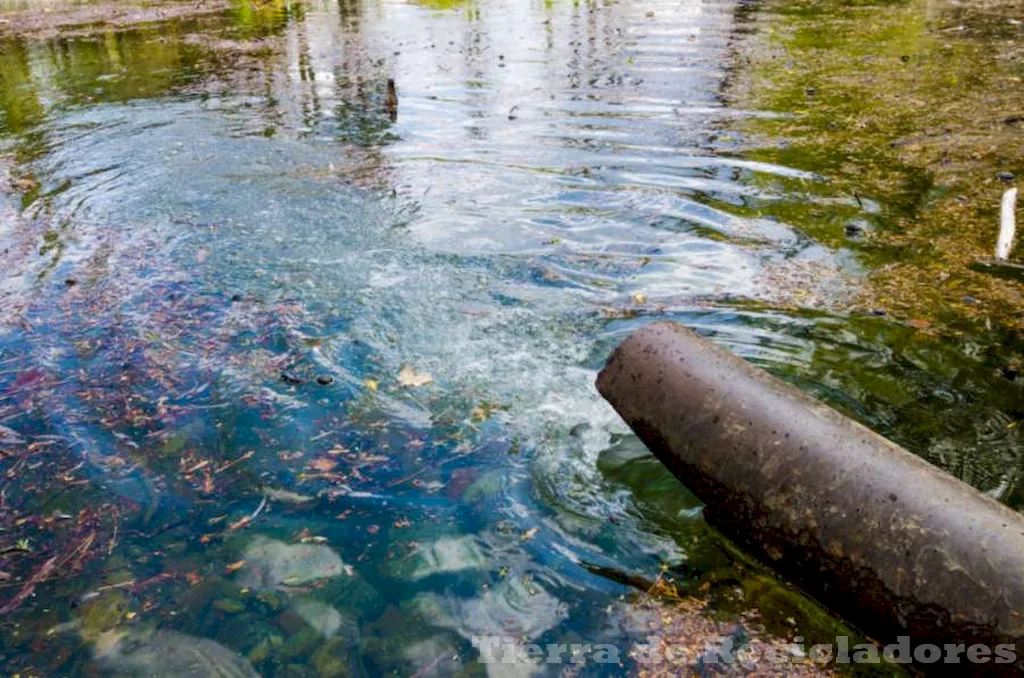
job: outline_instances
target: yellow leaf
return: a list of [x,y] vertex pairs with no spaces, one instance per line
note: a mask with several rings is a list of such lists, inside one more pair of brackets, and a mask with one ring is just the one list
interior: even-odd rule
[[427,373],[418,373],[408,364],[403,366],[398,376],[398,381],[402,386],[411,387],[417,387],[425,385],[432,382],[433,378]]
[[367,388],[372,391],[377,392],[379,384],[377,380],[371,379],[366,379],[364,383]]

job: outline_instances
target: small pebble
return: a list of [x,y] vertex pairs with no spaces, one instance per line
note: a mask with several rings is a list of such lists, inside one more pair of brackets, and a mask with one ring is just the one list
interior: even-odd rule
[[300,384],[304,381],[297,376],[291,373],[287,372],[281,372],[281,379],[286,383],[295,385]]
[[978,303],[977,299],[970,295],[964,295],[962,298],[962,302],[969,305],[974,305]]
[[323,385],[328,385],[334,382],[334,378],[329,375],[319,375],[316,380],[318,384]]
[[69,278],[65,280],[65,285],[69,286],[69,287],[73,286],[77,284],[77,280],[76,280],[72,278]]
[[883,309],[872,309],[870,314],[877,316],[882,317],[887,315],[887,312]]
[[816,88],[814,87],[807,87],[805,90],[805,94],[809,96],[814,96],[817,92]]
[[1010,183],[1015,179],[1015,175],[1011,172],[1007,171],[1001,171],[997,174],[997,178],[1001,181],[1005,183]]
[[853,223],[845,224],[845,234],[851,237],[860,235],[863,231],[863,228],[857,224]]
[[218,610],[227,614],[238,614],[245,611],[245,607],[241,602],[230,599],[219,599],[213,602],[213,607]]

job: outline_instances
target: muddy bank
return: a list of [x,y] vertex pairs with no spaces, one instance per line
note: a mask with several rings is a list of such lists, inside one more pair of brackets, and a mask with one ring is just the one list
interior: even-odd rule
[[56,37],[62,35],[80,35],[98,28],[125,28],[142,24],[180,19],[221,12],[231,7],[230,0],[195,0],[187,2],[166,0],[158,2],[138,3],[126,3],[104,2],[87,5],[80,5],[63,2],[35,3],[31,8],[12,9],[0,4],[0,37],[13,36],[41,39]]
[[[919,1],[880,5],[820,0],[805,2],[772,2],[751,18],[755,34],[742,43],[740,65],[727,94],[735,105],[787,113],[787,117],[754,119],[744,123],[744,131],[753,134],[754,156],[818,172],[849,199],[846,213],[826,212],[811,205],[781,205],[774,213],[827,245],[858,250],[868,269],[864,291],[851,309],[885,311],[926,328],[937,323],[990,318],[1012,325],[1023,299],[1021,281],[978,269],[975,263],[991,257],[997,234],[1001,193],[1024,175],[1024,115],[1019,96],[1024,69],[1019,2],[997,0],[980,3],[931,2]],[[1021,260],[1020,249],[1010,259]]]
[[[769,633],[756,612],[748,611],[732,621],[719,619],[707,609],[707,600],[681,595],[674,584],[659,577],[645,595],[632,602],[624,616],[626,622],[643,629],[650,642],[638,644],[631,649],[630,656],[639,666],[633,675],[639,678],[668,678],[681,675],[747,676],[753,674],[767,678],[783,677],[792,678],[833,678],[839,675],[828,662],[808,655],[802,642],[795,642]],[[709,639],[719,639],[720,644],[709,643]]]

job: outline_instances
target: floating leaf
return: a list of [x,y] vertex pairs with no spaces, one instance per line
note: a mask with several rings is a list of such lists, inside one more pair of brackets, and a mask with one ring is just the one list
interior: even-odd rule
[[379,384],[377,380],[371,379],[366,379],[364,383],[367,388],[372,391],[375,392],[378,390]]
[[426,373],[417,373],[412,366],[407,364],[403,366],[398,376],[398,381],[402,386],[411,387],[417,387],[425,385],[433,381],[433,377]]

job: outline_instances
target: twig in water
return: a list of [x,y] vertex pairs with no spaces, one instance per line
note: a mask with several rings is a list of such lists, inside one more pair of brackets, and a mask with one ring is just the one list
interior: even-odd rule
[[250,458],[254,455],[254,450],[250,450],[238,458],[221,466],[214,470],[214,476],[232,467],[241,462]]
[[1000,228],[994,257],[998,260],[1005,260],[1010,255],[1015,235],[1015,213],[1018,188],[1011,188],[1004,193],[1001,204]]
[[431,468],[431,466],[427,465],[412,473],[389,483],[388,486],[389,488],[406,482],[415,478]]
[[53,556],[40,567],[24,585],[15,597],[0,609],[0,614],[6,615],[15,609],[34,592],[36,585],[45,580],[57,566],[58,556]]
[[262,512],[266,505],[268,500],[267,496],[264,494],[262,501],[254,512],[250,515],[244,517],[229,525],[229,530],[236,530],[246,526],[250,523]]

